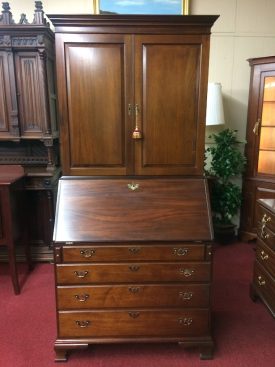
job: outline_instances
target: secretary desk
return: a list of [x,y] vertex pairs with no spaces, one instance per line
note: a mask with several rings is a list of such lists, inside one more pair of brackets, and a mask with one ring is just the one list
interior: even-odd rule
[[213,342],[211,331],[211,244],[213,235],[207,183],[203,176],[205,119],[210,33],[210,29],[218,16],[73,15],[48,15],[55,28],[57,80],[60,122],[62,177],[59,184],[54,234],[57,317],[56,361],[65,361],[69,349],[85,348],[90,344],[109,343],[176,342],[185,347],[197,346],[202,359],[212,358]]

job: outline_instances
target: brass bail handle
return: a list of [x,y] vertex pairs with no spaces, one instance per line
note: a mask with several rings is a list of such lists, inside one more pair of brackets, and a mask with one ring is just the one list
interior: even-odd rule
[[135,128],[133,133],[132,136],[133,139],[142,139],[142,133],[139,126],[140,107],[139,106],[137,103],[135,106]]

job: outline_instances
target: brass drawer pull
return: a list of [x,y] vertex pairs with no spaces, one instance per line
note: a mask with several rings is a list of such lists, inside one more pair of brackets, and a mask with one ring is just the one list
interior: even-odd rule
[[263,216],[261,221],[263,224],[267,224],[266,223],[271,221],[271,217],[269,216],[266,215],[268,214],[264,214],[264,216]]
[[265,227],[265,225],[263,225],[261,229],[261,236],[263,239],[267,239],[271,236],[269,234],[264,231]]
[[188,254],[188,249],[184,248],[174,248],[173,250],[173,254],[179,256],[184,256]]
[[76,320],[75,322],[78,327],[83,328],[87,328],[89,325],[90,327],[91,321],[87,320],[79,321],[81,320]]
[[139,184],[137,183],[130,183],[132,184],[127,184],[127,186],[130,190],[134,191],[138,189],[139,188]]
[[84,294],[80,295],[74,295],[75,299],[80,302],[86,302],[87,300],[90,296],[87,294]]
[[83,278],[87,276],[89,272],[87,271],[74,271],[74,274],[79,278]]
[[138,293],[140,291],[140,287],[130,287],[128,288],[129,292],[130,292],[134,294]]
[[263,251],[261,251],[260,256],[263,261],[268,259],[269,257],[270,256]]
[[264,279],[262,279],[262,276],[258,276],[258,282],[259,286],[264,286],[266,283]]
[[182,268],[178,271],[186,277],[188,277],[193,276],[191,275],[195,272],[193,271],[195,270],[191,269]]
[[179,292],[179,297],[184,300],[191,300],[193,296],[193,293],[191,292]]
[[141,249],[138,247],[131,247],[128,249],[130,253],[134,255],[134,254],[138,254],[139,253]]
[[130,317],[135,318],[139,317],[140,313],[139,312],[131,311],[129,312],[128,313]]
[[80,250],[80,253],[83,257],[88,258],[93,257],[91,256],[95,255],[96,251],[95,249],[84,249]]
[[193,320],[192,318],[179,318],[178,320],[179,324],[186,326],[190,326],[192,324]]
[[133,266],[129,266],[129,269],[133,272],[137,272],[140,268],[140,267],[136,265],[131,265]]

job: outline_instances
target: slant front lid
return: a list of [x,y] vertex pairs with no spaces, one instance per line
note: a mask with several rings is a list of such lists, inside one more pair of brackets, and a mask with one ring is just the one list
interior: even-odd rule
[[100,241],[159,241],[212,240],[212,228],[210,220],[210,212],[205,179],[93,179],[77,177],[65,177],[60,180],[59,184],[54,237],[54,241],[58,242],[73,241],[79,242]]

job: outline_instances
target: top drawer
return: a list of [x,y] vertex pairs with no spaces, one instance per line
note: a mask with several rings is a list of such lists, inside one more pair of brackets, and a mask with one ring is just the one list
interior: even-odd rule
[[141,260],[150,261],[185,261],[204,260],[205,256],[205,244],[199,244],[186,243],[178,244],[142,244],[140,245],[128,243],[129,244],[117,245],[95,245],[79,244],[76,246],[63,246],[62,251],[63,262],[67,263],[74,262],[100,262],[135,261],[143,261]]
[[266,227],[270,229],[274,232],[275,232],[275,214],[273,211],[272,207],[269,207],[269,202],[270,204],[271,199],[262,199],[258,201],[257,208],[257,221],[259,224],[259,226],[264,228]]

